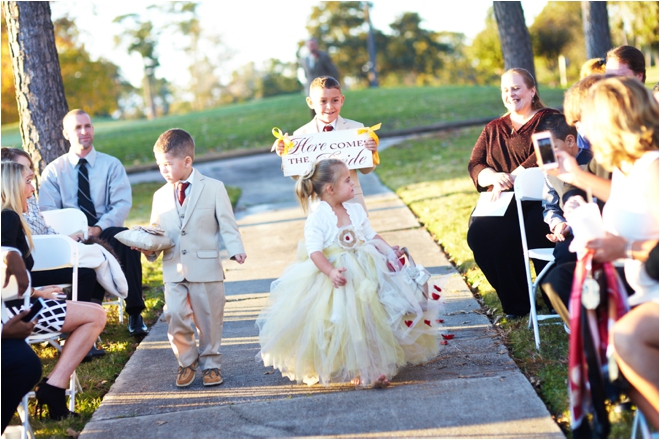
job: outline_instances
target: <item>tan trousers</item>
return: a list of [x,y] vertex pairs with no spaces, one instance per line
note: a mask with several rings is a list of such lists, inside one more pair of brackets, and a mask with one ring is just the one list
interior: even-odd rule
[[[221,357],[220,350],[222,334],[225,299],[224,282],[197,283],[184,281],[179,283],[165,283],[165,319],[168,324],[168,335],[172,348],[180,366],[185,367],[189,366],[199,359],[199,365],[202,370],[221,367]],[[199,339],[199,350],[196,344],[193,324],[196,326]]]

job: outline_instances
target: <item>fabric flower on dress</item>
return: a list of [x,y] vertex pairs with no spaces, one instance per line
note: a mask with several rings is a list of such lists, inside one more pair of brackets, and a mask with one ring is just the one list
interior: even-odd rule
[[354,229],[347,227],[339,230],[338,238],[339,246],[344,249],[349,250],[353,249],[357,246],[358,242],[357,235]]

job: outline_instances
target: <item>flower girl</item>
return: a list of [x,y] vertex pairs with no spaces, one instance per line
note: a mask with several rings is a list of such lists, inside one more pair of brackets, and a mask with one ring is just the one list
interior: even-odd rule
[[296,184],[296,194],[304,210],[308,210],[309,198],[320,201],[314,204],[305,224],[304,240],[299,247],[298,261],[289,266],[281,277],[272,283],[268,306],[258,317],[260,352],[257,356],[267,366],[273,366],[291,380],[308,384],[338,382],[348,382],[365,387],[383,388],[390,384],[389,380],[407,363],[420,363],[436,357],[439,350],[438,301],[431,301],[422,308],[414,287],[404,281],[392,268],[400,266],[397,259],[402,253],[397,246],[391,248],[371,227],[364,208],[359,203],[344,203],[353,197],[353,185],[346,165],[338,159],[325,159],[315,164],[310,172],[299,178]]

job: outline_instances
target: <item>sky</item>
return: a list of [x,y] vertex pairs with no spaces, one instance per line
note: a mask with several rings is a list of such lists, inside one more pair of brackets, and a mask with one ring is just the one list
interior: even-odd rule
[[[198,11],[200,15],[203,28],[219,36],[223,44],[225,56],[231,52],[231,57],[223,62],[221,76],[226,80],[232,71],[252,61],[259,67],[265,61],[273,57],[285,62],[296,60],[297,43],[308,38],[306,24],[313,7],[321,2],[301,0],[276,1],[250,0],[217,1],[199,1]],[[120,66],[124,78],[136,86],[140,85],[142,77],[142,62],[138,54],[128,55],[125,49],[115,45],[115,36],[121,33],[121,25],[111,23],[116,16],[133,13],[145,14],[146,7],[157,2],[140,0],[126,1],[81,0],[77,1],[52,1],[51,8],[53,20],[66,15],[73,19],[81,33],[81,39],[93,58],[103,57]],[[449,1],[441,0],[374,0],[371,11],[372,25],[385,33],[389,33],[389,24],[405,12],[417,12],[422,19],[422,28],[437,31],[463,32],[470,42],[485,26],[486,13],[493,1],[477,0]],[[177,48],[176,35],[164,34],[159,42],[160,67],[156,74],[180,86],[189,78],[187,71],[189,62]],[[527,24],[531,25],[548,1],[523,0],[522,4]],[[206,50],[217,52],[219,47],[207,47]]]

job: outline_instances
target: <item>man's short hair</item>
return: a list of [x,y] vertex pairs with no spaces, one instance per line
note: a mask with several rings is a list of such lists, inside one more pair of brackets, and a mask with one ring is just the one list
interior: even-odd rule
[[341,93],[341,87],[339,81],[334,78],[330,76],[321,76],[316,78],[311,82],[310,87],[310,92],[312,88],[338,89]]
[[577,139],[577,131],[575,127],[567,124],[564,114],[552,114],[543,118],[537,127],[537,132],[544,131],[550,131],[555,138],[559,140],[565,141],[568,135],[572,135]]
[[607,59],[614,58],[620,62],[626,64],[628,68],[637,74],[642,74],[642,84],[644,84],[646,80],[645,58],[643,53],[638,49],[632,46],[623,45],[610,50],[607,54]]
[[71,117],[77,115],[87,115],[91,119],[88,113],[81,109],[74,109],[70,111],[64,116],[63,120],[63,124],[64,126],[64,122]]
[[176,128],[167,131],[160,135],[155,144],[153,150],[156,153],[169,153],[179,158],[185,158],[187,155],[194,159],[195,146],[193,138],[189,133],[182,129]]

